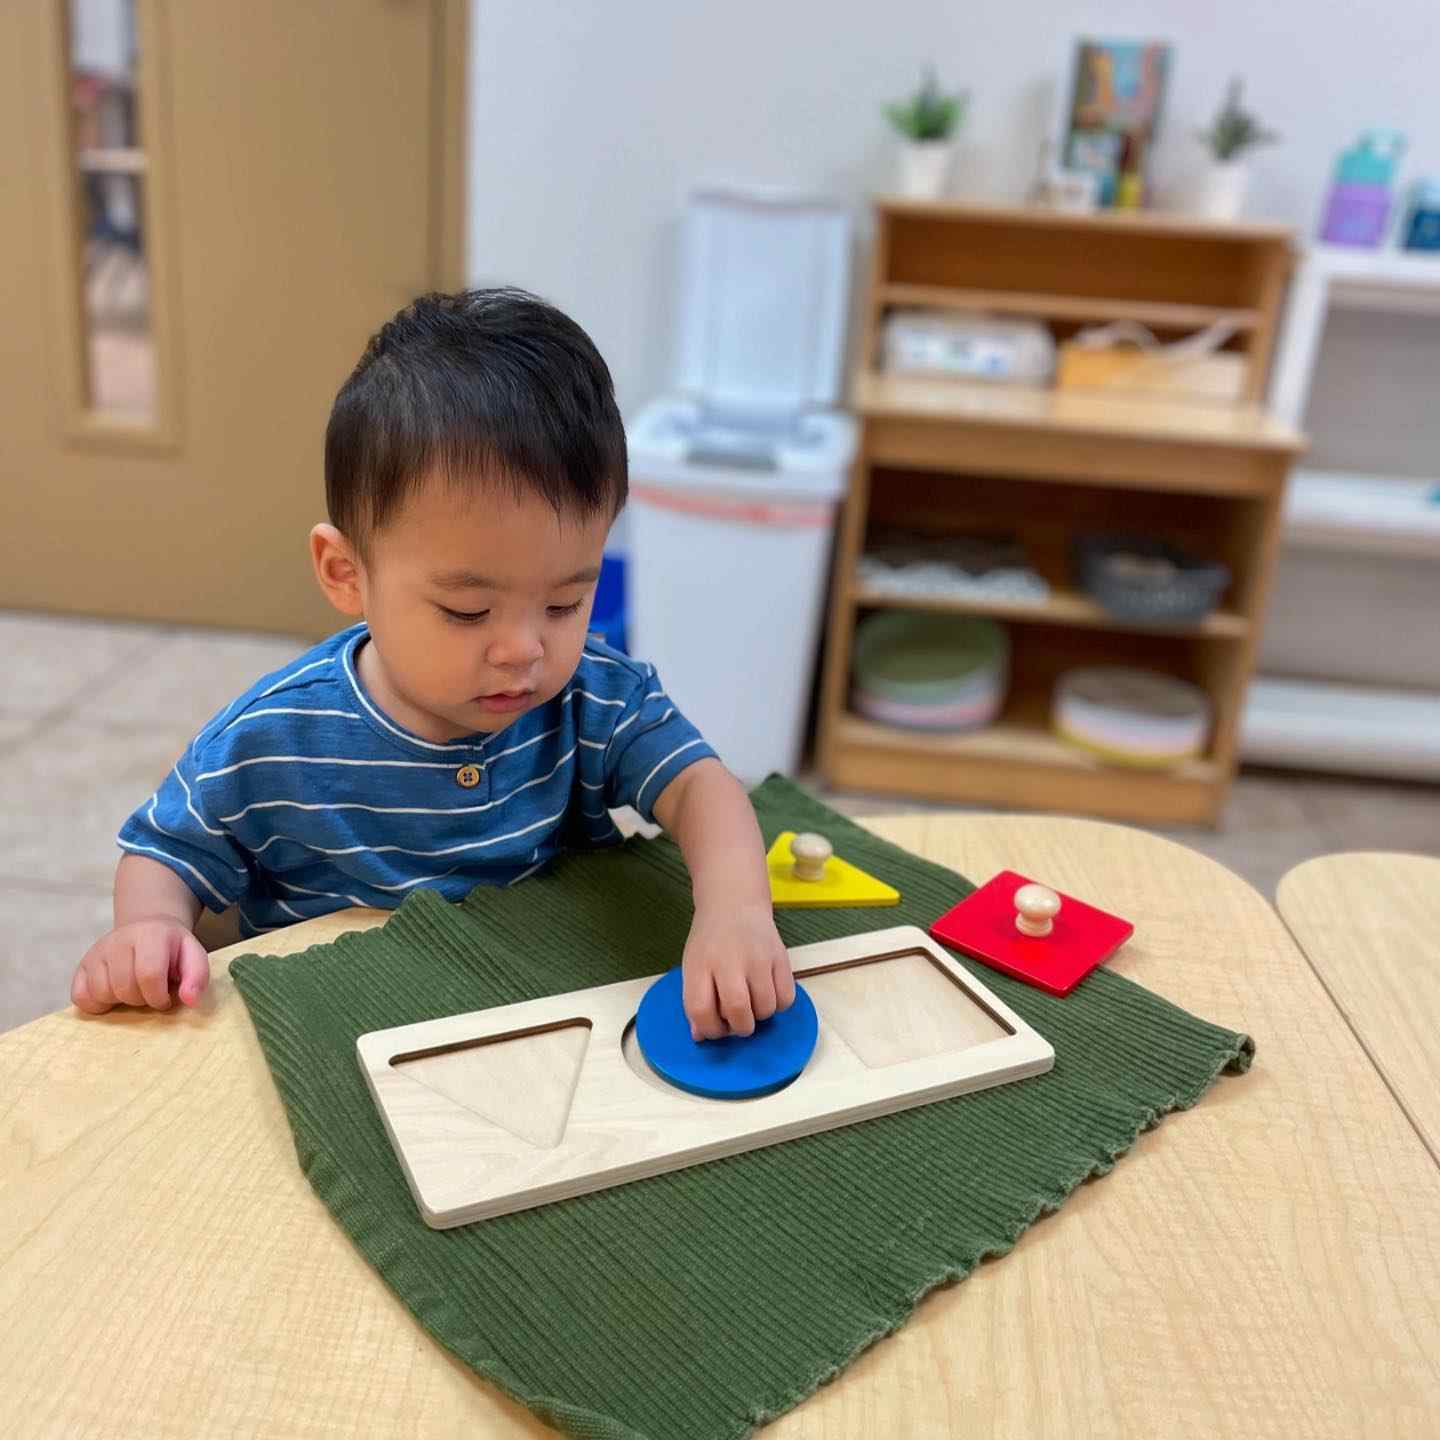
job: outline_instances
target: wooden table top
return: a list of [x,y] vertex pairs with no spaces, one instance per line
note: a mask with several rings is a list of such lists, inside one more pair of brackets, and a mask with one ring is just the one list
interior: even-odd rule
[[[1224,1079],[1193,1111],[1166,1119],[1107,1177],[1082,1188],[1003,1258],[927,1298],[910,1322],[768,1431],[780,1437],[962,1436],[1432,1436],[1440,1404],[1440,1170],[1278,918],[1251,887],[1204,857],[1157,837],[1092,821],[1027,817],[906,817],[868,822],[875,831],[980,881],[1013,867],[1134,920],[1138,931],[1112,965],[1202,1016],[1256,1036],[1259,1058],[1247,1077]],[[0,1382],[10,1434],[67,1436],[355,1436],[542,1435],[546,1430],[432,1342],[353,1249],[299,1173],[287,1123],[226,963],[239,948],[213,957],[216,980],[198,1013],[56,1014],[0,1037]],[[287,954],[383,916],[356,911],[295,927],[247,948]]]
[[1440,857],[1370,852],[1337,854],[1309,861],[1288,872],[1277,889],[1277,909],[1438,1163],[1440,1165]]

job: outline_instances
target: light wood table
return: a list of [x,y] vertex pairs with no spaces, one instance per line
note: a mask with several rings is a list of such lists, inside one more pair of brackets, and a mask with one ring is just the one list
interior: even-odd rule
[[1440,1165],[1440,858],[1406,854],[1369,852],[1330,855],[1298,865],[1281,880],[1276,897],[1281,916],[1436,1160]]
[[[1143,1136],[1129,1157],[1024,1235],[1014,1252],[925,1300],[913,1320],[768,1431],[778,1437],[964,1436],[1433,1436],[1440,1409],[1440,1171],[1275,914],[1248,885],[1207,859],[1157,837],[1090,821],[1000,817],[909,817],[870,822],[873,830],[980,880],[1009,865],[1134,919],[1138,932],[1112,964],[1198,1014],[1256,1036],[1260,1056],[1249,1076],[1223,1079],[1199,1106]],[[51,1016],[0,1038],[0,1377],[7,1436],[360,1436],[541,1435],[544,1429],[431,1341],[348,1243],[299,1172],[286,1122],[243,1006],[226,975],[227,951],[201,1013]],[[269,936],[264,949],[286,953],[382,917],[357,911]]]

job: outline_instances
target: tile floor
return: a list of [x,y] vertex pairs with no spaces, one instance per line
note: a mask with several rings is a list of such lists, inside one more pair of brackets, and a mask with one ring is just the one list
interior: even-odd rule
[[[87,946],[109,926],[115,831],[128,813],[149,794],[202,722],[262,674],[283,664],[305,646],[298,640],[0,613],[0,1031],[66,1004],[70,974]],[[1222,831],[1184,830],[1165,832],[1236,870],[1269,897],[1286,869],[1308,857],[1345,849],[1387,849],[1440,854],[1440,788],[1256,772],[1240,776]],[[859,815],[916,808],[913,802],[832,794],[836,807]]]

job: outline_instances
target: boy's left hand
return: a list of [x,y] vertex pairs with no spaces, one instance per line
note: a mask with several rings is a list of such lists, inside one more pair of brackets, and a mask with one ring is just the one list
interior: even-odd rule
[[696,908],[683,958],[683,1003],[694,1040],[717,1039],[729,1034],[752,1035],[756,1023],[792,1006],[796,993],[788,954],[777,932],[769,903],[752,907]]

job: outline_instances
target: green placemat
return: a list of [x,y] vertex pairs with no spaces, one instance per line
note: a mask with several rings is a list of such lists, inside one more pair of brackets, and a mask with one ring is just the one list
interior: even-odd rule
[[[618,850],[575,857],[511,890],[478,889],[459,907],[419,891],[385,925],[291,957],[241,957],[231,967],[288,1112],[301,1167],[336,1219],[423,1326],[466,1363],[560,1429],[582,1437],[736,1437],[801,1401],[875,1340],[900,1326],[927,1291],[1012,1248],[1022,1231],[1088,1177],[1107,1172],[1141,1132],[1171,1110],[1192,1106],[1224,1070],[1246,1070],[1253,1050],[1248,1038],[1205,1022],[1102,968],[1062,1001],[978,966],[982,979],[1055,1046],[1055,1069],[1035,1078],[485,1223],[437,1233],[423,1226],[362,1078],[353,1043],[362,1032],[659,972],[678,962],[690,919],[689,879],[672,843],[636,841]],[[925,926],[972,888],[950,872],[874,837],[777,777],[752,794],[768,845],[782,829],[823,830],[843,856],[900,887],[904,899],[896,909],[780,911],[780,933],[792,945],[908,922]]]

